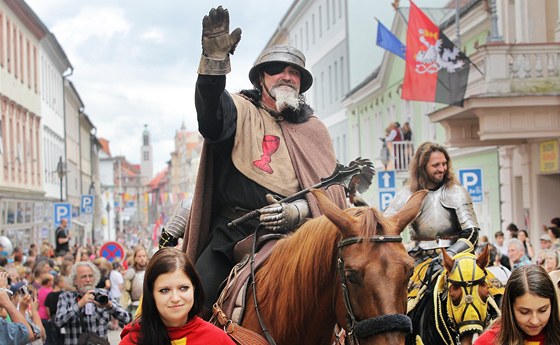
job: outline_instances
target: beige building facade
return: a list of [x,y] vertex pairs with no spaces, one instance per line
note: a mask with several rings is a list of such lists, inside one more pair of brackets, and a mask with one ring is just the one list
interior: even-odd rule
[[[536,243],[543,232],[542,225],[549,224],[550,219],[560,216],[557,198],[560,192],[559,142],[560,134],[560,67],[559,0],[529,0],[514,1],[496,0],[495,8],[488,8],[483,1],[474,1],[469,11],[462,16],[461,26],[468,35],[481,37],[477,50],[469,54],[472,61],[483,71],[483,75],[471,69],[464,107],[444,107],[428,115],[431,121],[442,124],[445,129],[447,144],[456,147],[497,146],[499,154],[499,171],[502,230],[512,221],[521,228],[529,229],[532,242]],[[494,29],[492,19],[493,14],[497,16]]]

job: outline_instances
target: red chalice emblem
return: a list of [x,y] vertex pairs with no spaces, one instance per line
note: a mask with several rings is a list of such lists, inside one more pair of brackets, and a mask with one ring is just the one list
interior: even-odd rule
[[278,150],[280,142],[280,138],[276,136],[272,135],[264,135],[262,142],[262,147],[263,153],[260,159],[252,162],[256,167],[265,172],[271,174],[273,173],[273,171],[269,164],[271,161],[271,155],[275,153]]

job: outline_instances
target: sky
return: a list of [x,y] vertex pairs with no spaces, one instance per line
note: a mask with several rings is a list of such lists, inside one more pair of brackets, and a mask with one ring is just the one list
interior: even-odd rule
[[[124,155],[130,163],[140,163],[140,150],[144,125],[148,125],[154,158],[154,174],[164,168],[174,148],[174,135],[184,121],[188,131],[197,131],[194,103],[194,89],[201,50],[202,17],[213,7],[222,6],[230,12],[230,31],[239,26],[243,31],[241,40],[231,60],[232,71],[227,78],[227,89],[234,92],[251,87],[248,77],[248,71],[277,28],[293,0],[222,0],[216,4],[206,1],[182,0],[25,0],[56,37],[73,67],[73,73],[69,78],[74,84],[84,104],[84,110],[97,129],[97,136],[109,140],[112,156]],[[416,0],[418,6],[442,5],[449,0]],[[378,0],[386,14],[392,11],[389,0]],[[382,21],[390,27],[393,16]],[[403,1],[400,6],[408,6],[408,1]],[[347,0],[352,1],[375,1],[371,0]]]

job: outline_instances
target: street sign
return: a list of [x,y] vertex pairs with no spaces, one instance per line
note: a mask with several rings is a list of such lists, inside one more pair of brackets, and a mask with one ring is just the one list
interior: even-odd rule
[[123,248],[120,244],[116,242],[111,241],[106,243],[100,248],[100,256],[104,257],[108,260],[106,261],[113,262],[116,258],[120,259],[121,262],[124,257],[125,253]]
[[394,197],[396,193],[393,189],[388,191],[380,191],[379,194],[379,201],[380,209],[383,211],[388,207],[391,201]]
[[396,181],[395,171],[391,170],[389,171],[385,171],[379,172],[378,177],[378,188],[381,189],[390,189],[395,188],[396,184],[395,179]]
[[481,168],[471,168],[469,169],[459,169],[458,171],[460,183],[466,188],[471,196],[473,202],[479,203],[483,203],[483,194],[482,173],[483,173]]
[[94,212],[94,196],[92,195],[82,195],[81,198],[81,206],[80,213],[83,214],[93,214]]
[[63,219],[67,219],[68,225],[68,227],[71,227],[72,212],[72,208],[70,203],[54,203],[54,217],[53,215],[54,222],[54,226],[56,227],[60,226],[61,220]]

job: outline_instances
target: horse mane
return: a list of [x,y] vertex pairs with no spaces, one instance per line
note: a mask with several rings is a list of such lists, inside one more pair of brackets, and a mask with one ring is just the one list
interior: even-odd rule
[[[320,291],[334,295],[338,289],[338,281],[336,261],[338,250],[337,245],[343,235],[326,216],[320,216],[305,223],[293,234],[277,243],[266,264],[259,269],[256,279],[256,283],[259,294],[259,306],[268,319],[267,323],[274,326],[274,333],[277,333],[280,339],[300,328],[305,323],[305,319],[310,317],[308,310],[320,311]],[[380,212],[372,208],[361,207],[359,208],[350,208],[344,211],[355,219],[359,226],[353,227],[360,229],[361,233],[353,234],[359,237],[369,237],[376,234],[383,234],[383,229],[393,229],[392,223],[382,217]],[[334,299],[328,302],[334,305]]]

